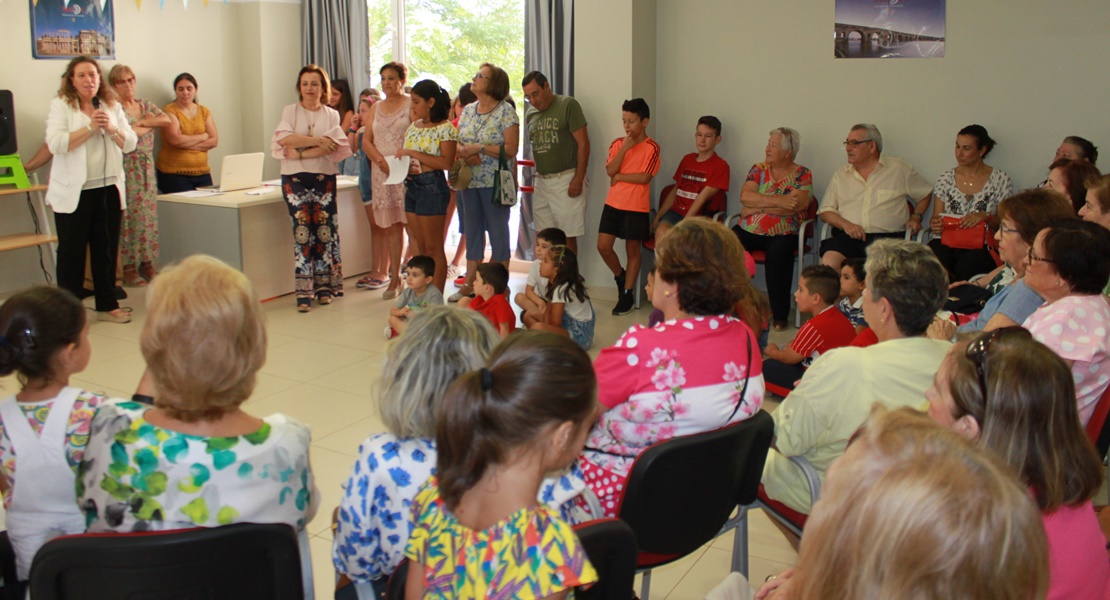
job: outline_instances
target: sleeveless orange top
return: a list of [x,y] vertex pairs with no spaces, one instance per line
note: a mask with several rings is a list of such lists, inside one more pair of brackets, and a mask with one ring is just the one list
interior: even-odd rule
[[[211,172],[207,158],[207,151],[178,148],[164,142],[158,155],[156,163],[157,169],[163,173],[192,176],[208,174]],[[195,117],[191,118],[184,114],[175,102],[171,102],[163,109],[165,113],[174,115],[180,124],[181,133],[185,135],[194,135],[206,133],[206,123],[211,113],[208,109],[198,104]]]

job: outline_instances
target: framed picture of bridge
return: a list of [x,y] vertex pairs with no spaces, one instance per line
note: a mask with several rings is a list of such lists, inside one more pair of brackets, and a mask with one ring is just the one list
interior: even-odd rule
[[943,58],[945,51],[945,16],[946,0],[835,0],[834,52],[835,58]]

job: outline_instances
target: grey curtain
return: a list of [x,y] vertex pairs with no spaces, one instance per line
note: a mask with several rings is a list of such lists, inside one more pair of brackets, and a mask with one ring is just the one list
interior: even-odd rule
[[[537,69],[546,75],[554,92],[563,95],[573,95],[573,20],[574,0],[526,0],[525,49],[524,69],[526,73]],[[521,194],[521,215],[517,247],[517,258],[532,260],[534,245],[534,229],[532,213],[532,194]],[[522,123],[523,157],[530,160],[532,155],[526,127]],[[531,170],[526,170],[520,185],[532,186],[533,182]]]
[[357,94],[368,85],[368,29],[366,0],[308,0],[302,6],[303,63],[308,64],[313,63],[323,67],[331,79],[346,79],[350,85],[353,94]]

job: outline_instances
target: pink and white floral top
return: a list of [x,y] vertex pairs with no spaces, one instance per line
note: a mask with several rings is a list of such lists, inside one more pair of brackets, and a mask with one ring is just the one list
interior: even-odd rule
[[627,475],[635,458],[649,446],[675,437],[709,431],[749,418],[761,408],[765,391],[758,341],[744,321],[721,315],[670,320],[651,328],[641,325],[632,326],[613,346],[602,350],[594,363],[599,383],[599,402],[607,408],[590,432],[583,455],[587,460],[616,473]]

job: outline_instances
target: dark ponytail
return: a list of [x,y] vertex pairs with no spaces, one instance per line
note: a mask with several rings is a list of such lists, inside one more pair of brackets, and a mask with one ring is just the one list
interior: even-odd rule
[[434,81],[425,79],[418,82],[412,87],[412,93],[426,101],[431,100],[435,100],[429,111],[429,121],[432,123],[439,123],[448,120],[452,102],[449,93]]
[[489,466],[506,462],[514,451],[536,441],[544,429],[568,421],[580,424],[593,416],[596,406],[597,381],[589,358],[585,351],[568,338],[547,332],[527,331],[514,334],[498,346],[490,357],[487,368],[467,373],[457,379],[448,390],[437,415],[436,441],[437,447],[437,475],[440,494],[449,510],[455,510],[464,493],[480,481]]
[[86,310],[79,300],[66,290],[56,287],[36,286],[15,294],[0,307],[0,377],[16,372],[22,384],[26,385],[30,381],[50,381],[58,375],[54,370],[54,358],[58,351],[71,344],[79,343],[86,320]]
[[554,293],[563,286],[567,286],[561,299],[564,303],[570,300],[572,295],[580,302],[586,302],[588,296],[586,292],[584,278],[580,275],[576,255],[567,245],[555,245],[550,250],[553,263],[556,270],[556,276],[547,287],[546,294],[548,302],[554,301],[559,302],[561,298],[554,298]]

